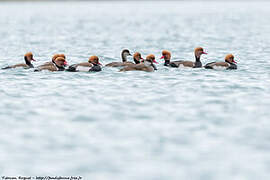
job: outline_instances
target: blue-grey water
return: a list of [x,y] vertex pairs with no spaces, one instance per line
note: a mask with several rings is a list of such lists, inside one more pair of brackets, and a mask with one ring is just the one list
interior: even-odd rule
[[32,176],[53,175],[64,176],[79,175],[86,179],[145,179],[240,180],[269,179],[270,175],[270,85],[270,17],[270,3],[264,2],[257,3],[245,2],[203,2],[69,2],[65,3],[55,2],[0,2],[0,67],[23,62],[23,54],[31,50],[37,60],[36,66],[50,60],[54,53],[65,53],[69,64],[87,61],[89,56],[94,54],[99,56],[103,64],[120,60],[120,53],[123,48],[129,48],[132,53],[139,51],[145,56],[150,53],[154,53],[158,59],[163,49],[171,50],[174,59],[193,60],[193,49],[201,45],[209,54],[202,56],[203,64],[213,61],[222,61],[227,53],[233,53],[238,64],[238,71],[194,69],[170,69],[162,66],[162,61],[157,65],[158,71],[152,73],[140,72],[120,73],[117,68],[105,68],[99,73],[37,72],[32,70],[16,69],[0,71],[0,175],[28,175]]

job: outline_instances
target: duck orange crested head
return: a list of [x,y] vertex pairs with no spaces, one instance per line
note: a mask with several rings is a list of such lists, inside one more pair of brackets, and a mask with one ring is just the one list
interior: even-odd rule
[[62,58],[66,59],[66,56],[63,54],[59,54],[59,57],[64,57]]
[[158,63],[155,59],[155,55],[154,54],[150,54],[146,57],[146,61],[150,61],[152,63]]
[[90,63],[91,63],[95,65],[101,65],[103,64],[99,63],[99,59],[98,56],[97,56],[94,55],[90,57],[88,61]]
[[165,59],[163,60],[167,61],[171,59],[171,52],[170,52],[167,50],[163,50],[162,53],[162,57],[159,59]]
[[58,57],[53,61],[59,66],[67,66],[68,65],[66,60],[62,57]]
[[52,61],[53,63],[56,59],[56,58],[60,57],[59,54],[55,54],[54,56],[53,54]]
[[37,61],[33,58],[33,54],[30,52],[29,52],[25,54],[24,57],[25,61],[31,62],[32,61]]
[[200,57],[202,54],[206,54],[207,56],[207,54],[202,47],[199,47],[195,48],[194,52],[196,57]]
[[234,55],[233,54],[229,54],[225,56],[225,62],[232,63],[237,63],[234,59]]
[[53,62],[57,59],[55,58],[61,57],[65,59],[66,59],[66,56],[63,54],[55,54],[54,56],[53,54],[52,61]]
[[135,52],[133,56],[134,61],[137,65],[138,64],[142,61],[140,60],[144,60],[143,59],[140,53],[139,52]]

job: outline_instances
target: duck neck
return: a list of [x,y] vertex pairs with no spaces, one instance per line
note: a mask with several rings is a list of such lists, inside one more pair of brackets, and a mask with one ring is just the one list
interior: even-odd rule
[[120,56],[122,56],[122,62],[126,62],[127,61],[127,57],[124,53]]
[[28,61],[27,57],[24,57],[25,61],[26,64],[31,68],[33,68],[34,67],[32,63],[29,61]]
[[165,59],[164,66],[168,66],[170,63],[170,59]]
[[135,65],[136,64],[140,64],[140,60],[139,62],[138,60],[134,58]]
[[198,68],[202,67],[202,64],[200,60],[200,56],[196,56],[195,54],[195,63],[194,68]]
[[94,66],[100,66],[96,63],[90,63]]
[[234,65],[235,63],[230,62],[227,60],[224,61],[230,64],[230,65]]
[[64,71],[66,69],[62,66],[57,65],[55,62],[53,62],[56,67],[57,67],[58,71]]

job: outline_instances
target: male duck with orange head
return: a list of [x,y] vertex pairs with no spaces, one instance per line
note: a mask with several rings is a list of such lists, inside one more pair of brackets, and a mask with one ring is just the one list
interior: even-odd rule
[[37,71],[41,71],[45,70],[52,71],[63,71],[65,70],[65,66],[67,66],[67,61],[62,57],[57,57],[54,61],[54,63],[49,63],[46,65],[41,66],[34,70]]
[[26,69],[30,68],[34,68],[33,64],[30,62],[35,61],[37,61],[33,58],[33,54],[30,52],[29,52],[25,54],[24,57],[25,63],[19,64],[14,65],[5,67],[1,69],[8,69],[21,67]]
[[66,56],[63,54],[55,54],[54,56],[53,54],[52,60],[49,62],[47,62],[37,67],[40,68],[41,68],[45,66],[52,65],[55,63],[56,58],[61,57],[65,59],[66,59]]
[[67,70],[67,71],[74,72],[97,72],[102,70],[101,65],[100,67],[101,63],[100,64],[98,56],[94,55],[89,58],[88,62],[84,62],[76,64],[71,65]]
[[234,59],[234,55],[232,54],[228,54],[227,56],[226,54],[225,61],[226,62],[213,62],[209,63],[204,66],[207,69],[225,69],[230,70],[237,69],[237,64],[236,66],[237,62]]

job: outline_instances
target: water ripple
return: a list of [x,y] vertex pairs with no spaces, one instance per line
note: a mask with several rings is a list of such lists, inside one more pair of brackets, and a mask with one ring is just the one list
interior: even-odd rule
[[0,71],[0,116],[1,122],[0,133],[0,174],[57,175],[80,175],[87,179],[144,179],[266,179],[269,175],[269,120],[270,114],[268,110],[270,94],[269,82],[269,28],[269,3],[251,3],[232,2],[228,3],[202,2],[116,2],[113,6],[107,2],[38,2],[6,3],[0,2],[0,41],[1,47],[0,66],[22,62],[24,53],[31,50],[34,54],[38,65],[50,60],[53,53],[65,53],[70,64],[87,60],[90,55],[95,54],[99,56],[103,65],[112,61],[119,61],[121,49],[127,48],[133,52],[140,51],[144,57],[150,53],[154,53],[158,59],[163,48],[172,51],[173,59],[193,60],[193,47],[203,46],[210,55],[202,57],[203,64],[213,61],[222,61],[227,53],[235,53],[239,69],[235,71],[195,69],[182,68],[176,69],[164,67],[161,60],[157,66],[159,70],[153,73],[139,72],[119,72],[119,69],[103,67],[103,71],[99,73],[33,72],[33,70],[15,69]]

